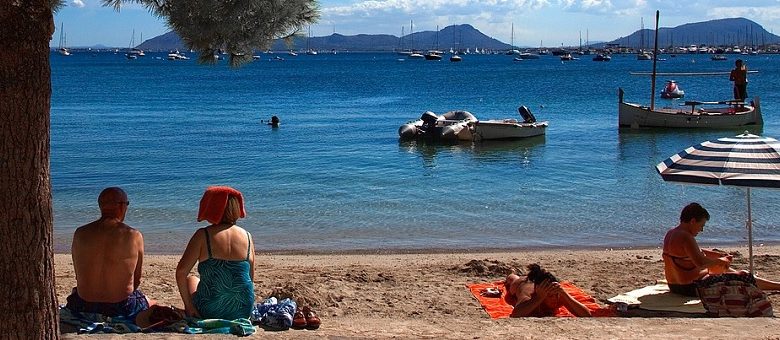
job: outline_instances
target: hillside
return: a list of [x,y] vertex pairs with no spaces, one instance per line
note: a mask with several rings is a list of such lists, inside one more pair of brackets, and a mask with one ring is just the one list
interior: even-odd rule
[[[347,36],[335,33],[328,36],[318,37],[311,37],[308,42],[310,48],[319,50],[358,51],[390,51],[409,48],[425,50],[437,47],[437,31],[422,31],[400,37],[384,34],[363,34]],[[472,26],[467,24],[448,26],[438,32],[438,48],[447,50],[451,47],[456,48],[460,45],[464,48],[475,48],[501,50],[508,49],[509,45],[484,34]],[[145,41],[137,47],[146,50],[183,50],[187,49],[176,33],[172,31]],[[272,46],[271,50],[302,50],[307,48],[307,38],[303,36],[297,36],[290,45],[286,45],[284,41],[277,39]]]
[[[436,48],[447,51],[451,48],[498,50],[510,49],[510,45],[488,36],[468,24],[446,26],[439,31],[423,31],[405,35],[401,37],[385,34],[363,34],[347,36],[335,33],[328,36],[305,38],[305,36],[296,36],[288,46],[283,40],[276,40],[272,46],[271,50],[303,50],[309,47],[316,50],[359,51],[389,51],[407,49],[426,50]],[[780,37],[767,31],[760,25],[748,19],[742,18],[729,18],[686,24],[675,27],[661,27],[658,35],[660,47],[698,45],[755,45],[780,44]],[[650,28],[638,30],[627,36],[610,41],[590,44],[594,47],[602,47],[607,44],[618,44],[625,47],[638,48],[652,48],[654,39],[654,30]],[[175,32],[172,31],[142,42],[138,47],[145,50],[186,50],[187,48]],[[654,25],[646,22],[646,26]]]
[[[756,46],[780,43],[780,37],[767,31],[760,25],[748,19],[742,18],[728,18],[695,23],[690,23],[674,27],[659,27],[658,37],[659,47],[697,45],[720,46]],[[640,48],[644,40],[644,48],[652,48],[654,43],[654,27],[638,30],[630,35],[607,42],[593,45],[599,47],[605,44],[618,44],[625,47]],[[645,27],[655,25],[646,21]]]

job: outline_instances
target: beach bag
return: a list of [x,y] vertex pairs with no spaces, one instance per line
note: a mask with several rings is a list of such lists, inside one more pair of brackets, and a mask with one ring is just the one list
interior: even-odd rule
[[773,317],[773,309],[765,293],[755,285],[755,278],[752,274],[744,273],[730,273],[718,275],[712,275],[696,281],[697,289],[701,301],[709,316],[718,317]]

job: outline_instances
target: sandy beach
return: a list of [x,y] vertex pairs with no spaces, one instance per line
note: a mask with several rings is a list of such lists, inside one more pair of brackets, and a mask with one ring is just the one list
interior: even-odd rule
[[[780,338],[780,320],[764,318],[751,319],[670,317],[564,318],[527,318],[491,320],[464,286],[469,283],[501,280],[510,268],[524,269],[527,263],[537,262],[563,280],[571,281],[603,303],[616,294],[652,284],[664,277],[659,249],[549,249],[480,252],[384,253],[322,254],[257,254],[255,291],[259,301],[267,296],[292,297],[299,303],[312,305],[323,321],[320,330],[295,330],[272,332],[260,330],[249,338],[428,338],[495,339],[499,337],[561,339],[617,338],[634,339],[690,339],[694,338],[751,339]],[[173,275],[178,255],[146,255],[141,290],[161,304],[182,306]],[[759,276],[780,279],[780,246],[756,246],[756,271]],[[76,283],[69,254],[56,254],[55,258],[57,294],[61,304]],[[722,246],[718,248],[735,254],[735,267],[747,268],[747,247]],[[188,338],[192,336],[167,333],[124,335],[121,339]],[[780,309],[780,294],[770,296],[776,315]],[[64,333],[66,339],[96,337]],[[111,338],[117,335],[100,335],[96,338]],[[225,337],[209,335],[205,338]]]

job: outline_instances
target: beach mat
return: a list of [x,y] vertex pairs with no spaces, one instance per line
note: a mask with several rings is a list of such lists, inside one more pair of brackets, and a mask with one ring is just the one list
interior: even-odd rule
[[[466,284],[467,287],[483,308],[492,319],[508,318],[514,307],[506,302],[506,290],[504,286],[504,280],[491,283],[482,283]],[[609,308],[605,308],[596,303],[595,299],[570,282],[560,282],[561,287],[570,295],[589,309],[594,317],[599,317],[616,316],[614,311]],[[501,297],[485,297],[479,293],[486,288],[498,288],[501,292]],[[564,307],[560,307],[554,314],[555,317],[575,317]]]
[[645,287],[620,294],[607,300],[611,303],[623,303],[627,304],[629,308],[637,308],[649,311],[666,312],[673,312],[695,314],[702,314],[706,312],[702,304],[698,298],[688,297],[676,294],[670,292],[667,283],[660,281],[656,284]]

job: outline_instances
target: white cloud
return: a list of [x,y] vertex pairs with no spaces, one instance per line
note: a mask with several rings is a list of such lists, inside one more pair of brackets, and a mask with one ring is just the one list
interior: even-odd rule
[[85,6],[85,4],[83,0],[72,0],[71,5],[72,6],[78,8],[84,8]]

